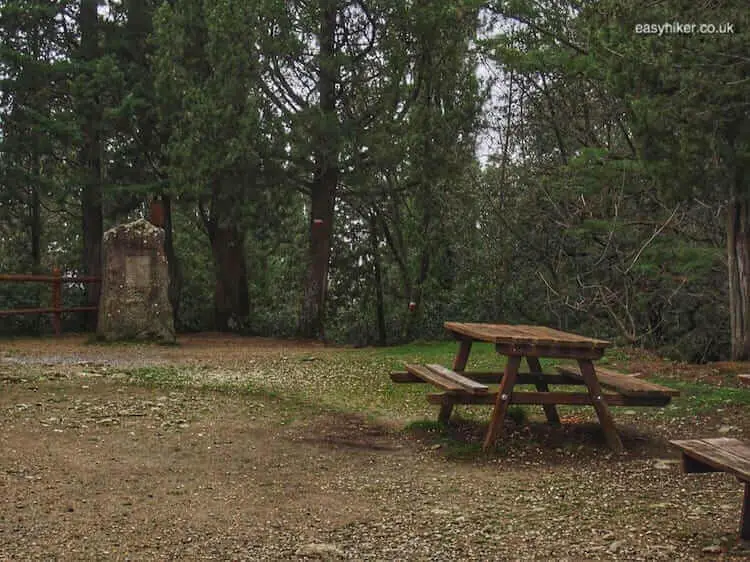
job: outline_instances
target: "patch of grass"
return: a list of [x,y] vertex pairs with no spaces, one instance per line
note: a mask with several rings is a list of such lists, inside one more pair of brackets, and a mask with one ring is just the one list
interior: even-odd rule
[[191,378],[184,368],[173,367],[169,366],[149,366],[127,370],[123,372],[135,382],[142,384],[160,386],[175,386],[180,387],[184,386],[190,382]]
[[527,423],[528,419],[528,414],[525,408],[518,406],[510,406],[507,411],[507,417],[514,421],[518,425],[522,425]]
[[[451,365],[458,349],[458,341],[441,341],[439,342],[419,342],[390,347],[369,349],[361,353],[366,353],[374,359],[384,362],[392,369],[402,368],[405,363],[436,363],[448,366]],[[474,370],[502,369],[505,363],[504,359],[495,352],[493,345],[485,343],[474,343],[469,357],[468,368]]]
[[672,416],[682,416],[688,414],[703,414],[728,405],[739,405],[750,406],[750,389],[731,387],[723,387],[704,383],[681,381],[673,379],[652,378],[653,381],[680,391],[680,397],[674,397],[665,411]]
[[619,347],[618,346],[607,348],[605,356],[598,361],[603,364],[608,364],[612,362],[620,362],[629,360],[629,355],[626,349]]
[[478,442],[469,442],[452,439],[444,441],[443,446],[444,455],[449,459],[456,460],[473,460],[484,455],[485,454],[482,448],[482,444]]
[[467,441],[465,436],[463,436],[455,425],[447,425],[431,420],[418,420],[408,424],[404,430],[406,432],[424,436],[428,442],[440,449],[443,455],[447,458],[453,460],[472,460],[484,454],[481,443],[473,441]]

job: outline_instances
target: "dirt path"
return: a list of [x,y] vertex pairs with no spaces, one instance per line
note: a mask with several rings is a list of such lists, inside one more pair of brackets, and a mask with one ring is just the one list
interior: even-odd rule
[[[146,388],[109,377],[80,375],[79,366],[91,361],[200,362],[209,347],[230,364],[264,353],[308,353],[309,347],[268,341],[256,349],[197,338],[194,343],[176,348],[148,348],[144,353],[96,347],[93,352],[73,340],[52,349],[14,341],[12,361],[0,362],[0,447],[0,559],[123,560],[290,560],[315,559],[391,560],[694,560],[703,557],[741,559],[749,554],[735,539],[741,494],[740,484],[723,474],[683,477],[674,463],[653,457],[615,458],[599,447],[557,456],[556,462],[530,448],[469,462],[453,460],[427,441],[350,416],[287,403],[283,399],[194,389]],[[59,366],[76,365],[69,373]]]

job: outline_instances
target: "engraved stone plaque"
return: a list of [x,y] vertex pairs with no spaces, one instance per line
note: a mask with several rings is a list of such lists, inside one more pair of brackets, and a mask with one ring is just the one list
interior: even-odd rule
[[125,282],[127,286],[135,288],[145,288],[149,287],[151,280],[151,256],[126,256],[125,261]]

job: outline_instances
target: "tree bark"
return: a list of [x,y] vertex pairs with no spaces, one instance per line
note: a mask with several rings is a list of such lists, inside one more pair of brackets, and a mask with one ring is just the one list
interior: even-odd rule
[[180,298],[182,285],[181,270],[174,246],[173,226],[171,208],[171,197],[164,195],[161,198],[161,202],[163,214],[163,227],[165,231],[165,253],[168,261],[169,281],[169,297],[173,312],[173,320],[176,327],[178,323]]
[[41,273],[42,244],[41,240],[42,236],[41,205],[39,189],[36,185],[31,187],[30,222],[31,260],[32,258],[32,273]]
[[248,278],[244,245],[245,233],[235,226],[223,226],[215,225],[209,228],[209,236],[211,244],[216,278],[214,296],[215,328],[220,331],[236,331],[248,317],[250,312],[248,290]]
[[733,360],[750,360],[750,200],[738,189],[732,193],[728,207],[727,238],[731,337],[731,355]]
[[[83,239],[83,252],[82,263],[84,274],[95,276],[102,276],[101,252],[103,229],[103,218],[101,188],[102,174],[101,141],[99,131],[99,109],[97,99],[81,100],[80,107],[85,107],[82,131],[83,143],[80,156],[83,179],[81,199]],[[82,0],[80,10],[79,22],[81,35],[80,54],[82,61],[89,63],[97,58],[99,50],[97,0]],[[87,305],[98,306],[100,293],[100,283],[87,283],[86,287],[87,295]],[[96,329],[97,313],[86,313],[85,321],[86,329],[92,331]]]
[[387,334],[385,316],[385,308],[382,281],[381,263],[376,216],[372,214],[369,221],[370,233],[371,250],[373,258],[373,272],[375,288],[377,329],[378,336],[377,341],[379,346],[383,346],[387,345]]
[[320,120],[317,137],[314,174],[311,189],[310,235],[309,260],[299,324],[299,335],[310,338],[324,338],[324,316],[331,249],[336,191],[339,178],[338,153],[338,117],[336,111],[336,92],[337,70],[335,37],[337,14],[337,0],[321,0],[321,15],[319,39],[320,47],[320,66],[318,88],[320,100]]

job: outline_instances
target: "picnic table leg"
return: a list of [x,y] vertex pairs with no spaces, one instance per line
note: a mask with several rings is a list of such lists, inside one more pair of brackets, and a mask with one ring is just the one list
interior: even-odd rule
[[[454,359],[452,369],[455,371],[464,371],[466,366],[472,345],[472,339],[462,339],[460,342],[459,349]],[[444,404],[441,405],[438,417],[438,422],[442,424],[448,424],[453,410],[453,404]]]
[[596,376],[594,367],[592,361],[587,359],[578,359],[581,375],[587,387],[604,433],[608,445],[616,452],[622,452],[624,448],[616,429],[614,421],[604,400],[602,389]]
[[[553,425],[560,425],[560,419],[555,404],[544,404],[543,408],[548,422]],[[530,369],[531,373],[543,374],[542,366],[538,358],[527,356],[526,361]],[[549,392],[549,385],[545,382],[540,380],[539,382],[535,383],[537,390],[541,392]]]
[[494,445],[496,438],[502,435],[504,419],[511,400],[512,392],[517,378],[518,370],[521,360],[521,356],[509,356],[505,368],[503,378],[499,387],[495,405],[482,449],[486,450]]
[[744,540],[750,540],[750,483],[746,482],[745,484],[743,504],[740,525],[740,537]]

